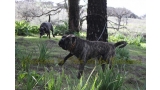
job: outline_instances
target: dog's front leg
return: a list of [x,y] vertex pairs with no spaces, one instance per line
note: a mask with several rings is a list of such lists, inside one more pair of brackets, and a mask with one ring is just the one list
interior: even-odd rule
[[50,33],[48,33],[47,36],[49,36],[49,40],[50,38]]
[[73,56],[74,55],[70,53],[64,58],[65,59],[57,64],[60,66],[62,66],[66,61],[69,57]]

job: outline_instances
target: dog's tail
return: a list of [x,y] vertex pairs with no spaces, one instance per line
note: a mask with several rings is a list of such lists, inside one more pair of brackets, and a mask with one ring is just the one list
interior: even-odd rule
[[49,13],[49,18],[48,22],[50,22],[50,15]]
[[[127,44],[127,42],[125,41],[121,41],[114,44],[115,48],[116,47],[118,46],[120,47],[118,48],[122,48],[126,46]],[[119,45],[120,45],[120,46],[119,46]]]

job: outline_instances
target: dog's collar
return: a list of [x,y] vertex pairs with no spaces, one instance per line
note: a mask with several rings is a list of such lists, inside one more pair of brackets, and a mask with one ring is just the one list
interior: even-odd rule
[[76,42],[75,40],[74,42],[68,50],[71,52],[75,46]]

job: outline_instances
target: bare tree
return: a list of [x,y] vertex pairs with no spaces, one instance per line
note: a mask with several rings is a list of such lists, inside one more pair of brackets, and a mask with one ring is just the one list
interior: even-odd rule
[[35,2],[22,1],[18,1],[18,3],[17,1],[15,6],[16,8],[15,7],[16,14],[16,18],[22,18],[20,19],[25,20],[29,22],[35,17],[30,17],[33,16],[35,13],[35,15],[39,13],[39,7],[37,7],[35,6]]
[[107,18],[111,16],[114,16],[114,9],[116,8],[112,7],[108,7],[106,8],[107,12]]
[[32,18],[38,17],[42,17],[40,16],[51,14],[49,15],[54,15],[60,12],[62,8],[61,6],[55,7],[53,6],[53,2],[37,2],[33,0],[26,0],[24,1],[18,1],[14,2],[16,3],[15,7],[17,8],[15,8],[16,14],[16,18],[18,18],[22,20],[26,20],[27,22],[31,22],[30,21],[34,19]]
[[[111,28],[118,30],[117,31],[122,28],[127,28],[123,25],[125,24],[121,25],[122,20],[123,18],[126,24],[126,26],[128,22],[127,22],[129,15],[130,17],[131,11],[125,8],[117,8],[109,7],[107,11],[108,14],[107,17],[112,16],[116,17],[117,19],[117,23],[116,23],[112,21],[107,20],[110,22],[108,23],[111,23],[117,26],[118,27],[112,27],[114,26],[110,27],[108,28]],[[122,27],[121,28],[121,26],[122,26]]]
[[118,9],[114,9],[114,14],[117,18],[118,25],[117,30],[119,30],[121,24],[122,18],[126,18],[124,17],[126,16],[131,12],[125,8],[116,8]]

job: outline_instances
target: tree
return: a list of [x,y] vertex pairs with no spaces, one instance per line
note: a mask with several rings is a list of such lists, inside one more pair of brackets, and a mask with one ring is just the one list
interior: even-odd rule
[[69,8],[69,33],[78,32],[79,32],[79,0],[68,0]]
[[108,41],[108,34],[106,26],[107,28],[107,18],[106,18],[107,16],[106,7],[107,9],[106,0],[88,0],[87,16],[87,40],[96,41],[99,39],[99,41]]
[[[15,4],[15,9],[16,19],[24,20],[28,22],[32,21],[34,19],[32,18],[38,17],[42,17],[40,16],[51,14],[49,15],[54,15],[61,11],[61,9],[63,9],[62,7],[58,6],[55,8],[53,6],[53,2],[37,2],[33,0],[27,0],[23,1],[16,1]],[[54,14],[51,12],[55,12]]]
[[125,8],[116,8],[118,9],[114,9],[114,14],[117,18],[118,24],[117,30],[119,30],[121,23],[122,18],[128,15],[129,13],[130,15],[130,11]]

